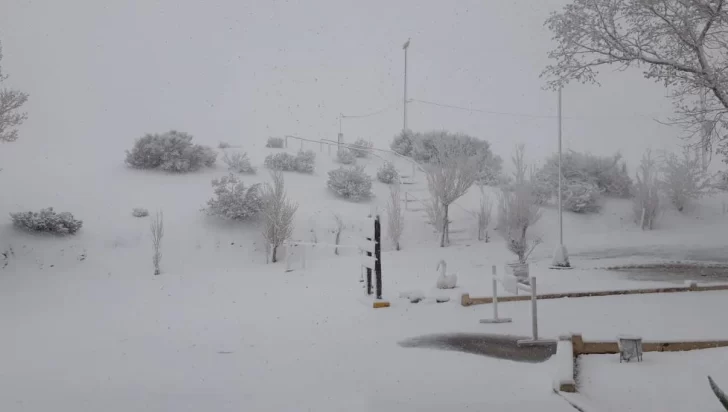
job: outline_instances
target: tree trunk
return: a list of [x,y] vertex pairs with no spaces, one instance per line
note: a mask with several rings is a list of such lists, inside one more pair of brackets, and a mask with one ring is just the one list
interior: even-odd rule
[[277,245],[273,245],[272,254],[272,260],[271,258],[272,263],[276,263],[277,261],[277,251],[278,247]]
[[445,246],[449,245],[449,205],[443,205],[444,209],[443,230],[442,229],[441,242],[441,247],[445,247]]

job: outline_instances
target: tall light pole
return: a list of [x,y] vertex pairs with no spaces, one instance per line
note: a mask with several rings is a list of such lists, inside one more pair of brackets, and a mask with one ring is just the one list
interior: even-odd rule
[[406,41],[403,46],[404,54],[404,87],[403,108],[403,132],[407,132],[407,51],[410,44],[410,38]]
[[559,233],[559,244],[554,251],[552,262],[552,268],[570,268],[571,266],[569,261],[568,252],[563,242],[563,226],[562,193],[562,90],[560,86],[558,90],[557,117],[558,117],[557,125],[558,129],[558,211]]

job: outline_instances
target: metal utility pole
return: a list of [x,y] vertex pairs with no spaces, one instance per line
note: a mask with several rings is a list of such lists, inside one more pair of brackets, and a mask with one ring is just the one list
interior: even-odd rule
[[404,86],[403,109],[403,132],[406,132],[407,128],[407,69],[407,54],[408,48],[410,44],[410,39],[408,39],[406,43],[405,42],[403,46],[404,54]]
[[559,165],[558,192],[559,226],[559,245],[563,247],[563,230],[562,207],[562,90],[560,86],[558,93],[558,106],[557,110],[558,122],[558,159]]
[[552,268],[559,269],[571,268],[568,256],[568,252],[563,241],[563,232],[562,187],[562,182],[563,178],[562,173],[562,89],[559,87],[558,92],[557,117],[558,133],[558,211],[559,233],[559,244],[554,251],[552,262]]

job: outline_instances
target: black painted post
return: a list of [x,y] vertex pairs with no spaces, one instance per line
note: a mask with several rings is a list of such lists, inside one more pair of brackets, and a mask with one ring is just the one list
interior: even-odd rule
[[382,299],[382,282],[381,259],[381,233],[380,218],[378,214],[375,219],[374,225],[375,251],[375,260],[376,292],[376,299]]
[[[367,295],[371,295],[372,293],[372,270],[368,265],[366,268],[367,294]],[[367,251],[367,256],[370,257],[372,256],[372,252]],[[370,237],[365,238],[369,241],[373,239]]]

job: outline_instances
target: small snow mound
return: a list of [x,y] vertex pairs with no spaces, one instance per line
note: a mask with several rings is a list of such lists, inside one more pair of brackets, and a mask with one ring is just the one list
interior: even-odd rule
[[412,290],[410,291],[405,291],[400,293],[400,298],[404,298],[408,299],[411,303],[417,303],[425,299],[425,293],[420,290]]

